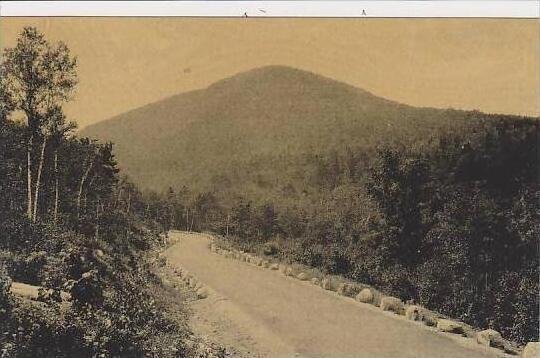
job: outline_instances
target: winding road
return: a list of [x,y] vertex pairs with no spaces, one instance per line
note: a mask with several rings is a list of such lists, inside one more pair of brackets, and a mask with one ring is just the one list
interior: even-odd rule
[[280,273],[221,256],[210,251],[208,247],[210,238],[205,234],[170,232],[170,237],[177,242],[165,252],[169,264],[187,269],[214,292],[209,298],[192,302],[199,330],[214,339],[222,340],[224,344],[236,347],[254,357],[272,357],[389,358],[481,358],[501,356],[496,350],[478,345],[473,340],[450,334],[443,334],[421,324],[390,313],[384,312],[373,306],[360,303],[308,283],[286,277]]

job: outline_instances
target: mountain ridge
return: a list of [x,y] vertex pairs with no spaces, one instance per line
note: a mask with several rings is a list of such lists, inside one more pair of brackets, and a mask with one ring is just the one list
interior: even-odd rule
[[463,111],[413,107],[380,97],[360,88],[307,71],[279,65],[251,69],[220,80],[205,88],[174,95],[129,111],[83,129],[80,134],[115,143],[115,150],[121,169],[143,187],[159,190],[186,185],[201,190],[211,190],[216,179],[226,177],[238,191],[246,191],[246,185],[258,191],[257,177],[263,176],[277,188],[295,182],[298,187],[305,166],[306,158],[351,148],[369,153],[382,141],[390,140],[399,142],[423,140],[437,128],[463,121],[468,113]]

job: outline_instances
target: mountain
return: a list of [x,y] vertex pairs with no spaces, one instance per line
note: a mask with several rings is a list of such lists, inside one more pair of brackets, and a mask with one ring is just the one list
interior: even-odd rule
[[442,127],[463,123],[468,114],[462,111],[416,108],[378,97],[366,91],[310,72],[283,66],[269,66],[251,70],[219,81],[204,89],[179,94],[133,110],[85,128],[80,134],[115,143],[115,150],[121,168],[138,184],[146,188],[162,190],[170,186],[178,188],[184,185],[197,190],[229,189],[244,193],[260,190],[281,189],[288,185],[299,186],[311,170],[306,163],[333,152],[346,150],[363,151],[368,155],[378,143],[389,141],[404,142],[427,139],[430,133]]

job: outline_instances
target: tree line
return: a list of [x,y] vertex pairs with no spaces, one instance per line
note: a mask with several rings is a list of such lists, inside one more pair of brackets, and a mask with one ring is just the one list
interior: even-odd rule
[[405,300],[411,300],[474,325],[497,329],[509,338],[522,343],[538,337],[538,222],[537,143],[539,132],[538,119],[493,115],[469,112],[467,126],[461,131],[441,131],[421,144],[383,143],[372,153],[352,148],[304,158],[309,164],[304,188],[292,183],[284,188],[281,195],[255,200],[214,190],[201,193],[191,193],[185,188],[177,193],[171,189],[159,196],[170,214],[162,216],[169,226],[185,230],[211,231],[222,235],[245,250],[274,253],[283,259],[320,268],[330,274],[340,274],[361,282],[371,284]]

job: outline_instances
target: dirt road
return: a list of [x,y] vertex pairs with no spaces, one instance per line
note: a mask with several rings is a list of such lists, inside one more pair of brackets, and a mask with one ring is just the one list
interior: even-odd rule
[[286,277],[276,272],[235,260],[227,259],[208,250],[209,239],[204,235],[173,232],[169,235],[179,241],[165,252],[170,264],[178,265],[188,270],[216,293],[210,297],[193,303],[196,320],[196,328],[203,333],[254,357],[271,357],[390,358],[424,358],[495,357],[495,351],[478,345],[471,339],[436,332],[432,329],[389,313],[382,312],[378,308],[343,297],[310,284]]

